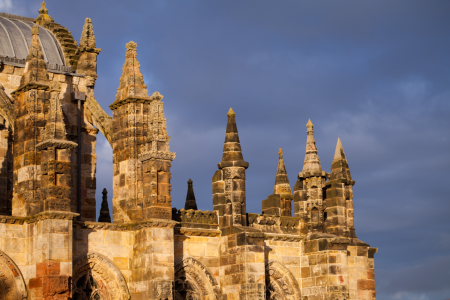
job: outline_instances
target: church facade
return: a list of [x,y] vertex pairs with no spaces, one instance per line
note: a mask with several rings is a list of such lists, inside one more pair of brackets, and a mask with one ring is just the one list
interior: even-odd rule
[[[243,159],[234,110],[228,111],[222,160],[212,178],[212,211],[197,210],[192,181],[189,180],[185,208],[177,211],[171,204],[171,163],[176,157],[169,147],[161,93],[155,92],[150,96],[140,70],[136,42],[126,44],[125,61],[115,101],[110,104],[111,118],[95,99],[95,84],[97,77],[97,48],[91,20],[87,17],[79,45],[67,29],[54,21],[44,3],[35,19],[0,13],[0,300],[55,300],[59,299],[90,300],[193,299],[197,300],[278,299],[301,300],[376,299],[374,272],[374,254],[378,251],[356,237],[353,219],[353,181],[343,148],[339,138],[330,172],[322,170],[315,142],[312,121],[307,122],[305,162],[292,190],[288,179],[281,149],[273,194],[262,200],[262,213],[251,213],[246,210],[246,170],[250,165]],[[100,215],[96,218],[96,137],[100,130],[113,148],[113,206],[110,214],[105,189]]]

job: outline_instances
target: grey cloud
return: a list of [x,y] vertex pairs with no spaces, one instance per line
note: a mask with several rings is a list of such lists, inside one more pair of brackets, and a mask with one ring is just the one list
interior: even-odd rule
[[[164,95],[164,107],[172,150],[178,155],[172,165],[173,203],[178,209],[184,206],[188,178],[192,178],[199,208],[212,210],[211,179],[221,158],[228,108],[234,107],[244,156],[250,164],[247,174],[247,204],[249,212],[261,212],[261,201],[272,192],[277,163],[277,149],[282,146],[291,187],[302,168],[306,141],[306,123],[311,117],[323,169],[329,171],[337,138],[341,138],[355,181],[355,220],[358,237],[381,250],[376,255],[377,290],[380,299],[450,299],[450,293],[443,280],[450,278],[445,270],[450,268],[448,234],[450,230],[447,175],[450,164],[450,100],[450,41],[448,37],[450,2],[444,1],[260,1],[94,1],[80,0],[68,10],[66,1],[47,0],[50,15],[72,31],[75,39],[79,39],[85,17],[92,18],[98,47],[102,48],[98,64],[99,78],[96,85],[96,98],[105,109],[114,100],[125,55],[125,43],[132,40],[138,43],[138,58],[150,93],[157,90]],[[97,200],[101,201],[101,190],[106,187],[112,200],[112,169],[105,139],[98,137]],[[38,3],[30,0],[14,0],[14,12],[33,17],[37,16]]]

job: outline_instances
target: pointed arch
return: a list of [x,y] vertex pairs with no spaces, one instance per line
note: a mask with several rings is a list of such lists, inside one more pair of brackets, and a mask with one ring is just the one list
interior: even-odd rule
[[94,299],[109,300],[128,300],[131,298],[126,281],[123,275],[113,262],[103,255],[95,252],[91,252],[79,257],[75,261],[73,267],[73,299],[77,300],[90,299],[95,295],[99,296]]
[[217,281],[211,272],[201,262],[194,258],[190,257],[180,262],[175,268],[175,300],[187,299],[202,300],[213,300],[217,299],[220,292],[220,289]]
[[266,267],[266,288],[267,300],[283,299],[290,300],[301,300],[301,295],[300,288],[296,279],[290,270],[283,264],[277,261],[271,261]]
[[27,299],[28,293],[27,295],[26,285],[20,270],[11,258],[7,255],[4,252],[0,251],[0,300],[23,300]]

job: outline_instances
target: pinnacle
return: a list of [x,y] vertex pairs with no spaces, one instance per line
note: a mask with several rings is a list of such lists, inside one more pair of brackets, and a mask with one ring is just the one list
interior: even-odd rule
[[306,123],[307,131],[307,139],[305,157],[304,164],[302,172],[305,173],[303,172],[315,173],[322,172],[322,169],[320,164],[320,160],[318,155],[318,151],[316,145],[314,137],[313,125],[310,119],[309,119],[307,125]]
[[38,12],[39,12],[39,16],[34,20],[36,24],[43,26],[44,25],[48,23],[53,23],[54,21],[52,17],[48,15],[48,8],[47,10],[45,1],[43,1],[41,7]]
[[188,185],[188,189],[186,197],[185,208],[186,210],[191,209],[197,210],[197,206],[195,198],[194,190],[193,189],[193,181],[190,179],[189,178]]
[[226,132],[226,134],[223,151],[222,166],[224,162],[230,163],[235,162],[241,162],[242,164],[247,166],[247,163],[244,162],[240,143],[237,126],[236,124],[235,115],[234,111],[230,107],[230,109],[227,115],[228,117]]
[[344,158],[342,159],[346,159],[344,151],[340,138],[338,138],[336,147],[334,156],[334,160]]
[[44,60],[44,56],[41,45],[39,39],[39,27],[36,23],[32,28],[32,37],[31,42],[26,60],[26,64],[25,68],[24,73],[21,79],[20,86],[21,87],[31,83],[37,85],[48,87],[49,81],[47,70],[47,66]]
[[278,153],[279,155],[279,160],[277,170],[275,183],[273,191],[273,194],[279,194],[284,196],[285,198],[287,195],[291,196],[292,194],[286,170],[285,165],[283,158],[283,152],[281,148],[280,148]]
[[236,115],[232,108],[230,108],[227,114],[228,117],[231,117]]
[[90,18],[86,18],[83,28],[80,41],[80,51],[94,52],[99,53],[101,50],[96,48],[96,41],[93,28],[92,21]]
[[[143,76],[140,70],[140,65],[137,59],[137,44],[131,41],[126,44],[126,56],[124,64],[122,70],[122,74],[114,103],[110,105],[110,109],[114,109],[123,104],[125,100],[130,99],[151,100],[148,94],[147,86],[145,84]],[[159,93],[152,96],[157,97],[162,97]]]

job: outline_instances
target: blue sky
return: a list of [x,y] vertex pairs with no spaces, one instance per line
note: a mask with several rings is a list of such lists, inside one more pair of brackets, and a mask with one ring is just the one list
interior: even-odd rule
[[[114,101],[125,56],[125,44],[131,40],[138,44],[138,58],[150,94],[157,90],[163,95],[171,148],[178,155],[172,164],[173,206],[180,208],[184,206],[188,178],[192,178],[199,209],[212,210],[211,179],[221,158],[228,108],[234,108],[244,157],[250,164],[247,174],[247,211],[260,213],[262,200],[272,193],[278,159],[278,147],[283,148],[287,171],[292,187],[303,164],[306,140],[306,123],[310,117],[315,127],[315,137],[323,169],[329,171],[337,139],[341,137],[354,181],[355,226],[358,238],[380,249],[376,256],[376,284],[378,299],[441,300],[450,299],[450,189],[447,176],[450,165],[450,38],[450,1],[233,1],[137,1],[91,0],[65,1],[47,0],[48,12],[56,21],[69,29],[78,41],[86,16],[92,19],[98,47],[102,48],[99,58],[96,99],[111,116],[108,105]],[[112,193],[111,148],[100,134],[98,142],[97,199],[101,202],[101,191],[105,186]],[[36,18],[41,1],[21,0],[0,0],[0,11]]]

